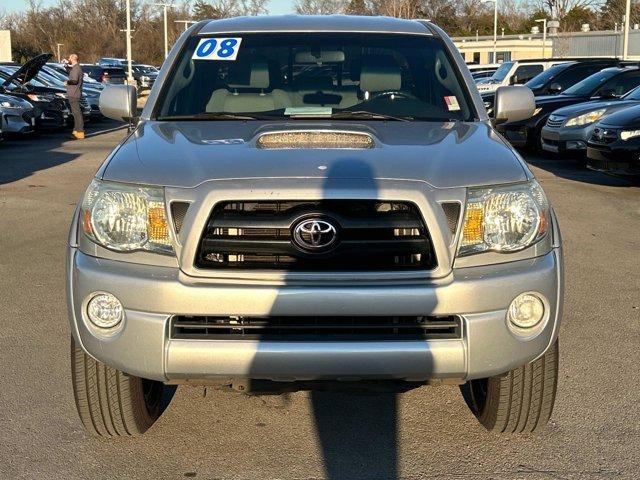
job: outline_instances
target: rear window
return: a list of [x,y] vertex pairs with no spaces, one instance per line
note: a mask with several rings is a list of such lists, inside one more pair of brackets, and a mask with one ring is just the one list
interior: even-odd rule
[[320,113],[325,116],[341,113],[340,118],[349,118],[349,112],[365,112],[414,120],[432,120],[436,121],[467,120],[473,117],[466,88],[441,41],[429,36],[371,34],[270,34],[225,35],[207,39],[196,37],[190,39],[180,59],[170,72],[155,112],[159,118],[227,113],[275,117],[296,117]]

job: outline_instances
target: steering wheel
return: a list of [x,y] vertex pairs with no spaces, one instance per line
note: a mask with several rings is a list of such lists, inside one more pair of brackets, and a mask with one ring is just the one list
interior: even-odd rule
[[386,91],[378,92],[372,95],[369,100],[376,100],[380,98],[387,97],[392,97],[392,99],[398,98],[403,99],[408,99],[417,100],[417,97],[409,93],[401,91],[395,90]]

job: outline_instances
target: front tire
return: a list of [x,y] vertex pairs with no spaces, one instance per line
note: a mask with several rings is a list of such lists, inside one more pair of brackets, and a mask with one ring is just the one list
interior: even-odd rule
[[139,436],[149,429],[160,416],[164,386],[161,382],[135,377],[97,361],[85,353],[71,338],[71,365],[73,388],[77,411],[86,430],[91,434],[102,437],[124,437]]
[[461,387],[465,401],[480,423],[488,430],[503,433],[535,432],[543,429],[551,416],[555,400],[557,385],[559,348],[557,339],[544,355],[533,362],[496,376],[470,381]]

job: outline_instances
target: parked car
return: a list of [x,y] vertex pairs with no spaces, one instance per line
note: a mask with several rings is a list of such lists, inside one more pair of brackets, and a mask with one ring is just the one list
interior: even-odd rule
[[[64,99],[70,111],[70,105],[67,98],[66,88],[63,81],[61,81],[45,72],[42,69],[37,72],[34,78],[30,80],[30,83],[38,82],[46,87],[59,89],[61,92],[57,95]],[[91,108],[88,101],[88,96],[91,96],[93,101],[97,102],[99,98],[99,93],[86,89],[88,90],[83,89],[83,94],[80,100],[80,107],[85,121],[88,121],[91,117]],[[0,71],[3,71],[7,73],[12,73],[18,70],[20,67],[16,65],[0,65]],[[71,115],[67,120],[67,124],[71,125],[73,121],[73,116]]]
[[[120,58],[105,57],[98,59],[96,65],[111,67],[116,67],[125,68],[128,64],[128,60],[125,58]],[[134,63],[136,62],[131,62]]]
[[535,98],[536,108],[532,117],[523,121],[507,123],[498,126],[498,130],[516,147],[541,148],[540,137],[542,128],[546,123],[550,114],[562,107],[579,104],[591,100],[610,100],[620,97],[640,85],[640,69],[636,66],[608,68],[592,75],[574,85],[558,95],[539,96]]
[[[487,429],[508,433],[541,429],[552,412],[558,375],[558,334],[563,298],[562,247],[557,221],[541,187],[514,149],[494,131],[465,63],[448,35],[429,22],[368,16],[250,16],[201,23],[177,40],[167,61],[162,95],[150,97],[132,134],[113,151],[92,181],[72,220],[68,256],[68,305],[73,344],[71,358],[76,405],[87,431],[103,436],[140,435],[157,420],[165,383],[251,385],[249,379],[307,382],[307,388],[329,388],[328,380],[368,379],[462,384],[471,409]],[[534,97],[527,87],[506,87],[497,93],[498,117],[513,121],[532,114]],[[101,99],[104,115],[121,120],[135,115],[136,87],[113,85],[104,89]]]
[[146,89],[150,89],[153,85],[158,75],[158,71],[155,67],[144,65],[137,64],[132,66],[132,73],[133,77],[136,81],[139,90]]
[[[86,107],[84,101],[81,100],[81,108],[83,108],[83,113],[92,119],[101,119],[102,115],[99,108],[99,99],[100,93],[104,87],[102,84],[87,84],[83,81],[82,91],[83,93],[83,100],[86,100]],[[51,68],[49,65],[45,65],[37,78],[44,82],[43,75],[46,78],[53,77],[62,87],[68,79],[68,75],[64,75],[55,69]],[[97,85],[101,87],[96,88]]]
[[610,174],[635,177],[636,180],[640,179],[640,104],[609,115],[596,123],[591,137],[588,142],[587,155],[587,168],[600,171]]
[[596,100],[558,109],[551,114],[541,132],[541,145],[543,150],[553,153],[576,155],[582,158],[586,155],[587,143],[593,132],[595,123],[604,117],[620,110],[640,104],[640,86],[620,98],[608,100]]
[[126,73],[124,69],[120,67],[101,66],[99,65],[82,64],[82,70],[86,75],[95,80],[104,84],[122,84],[126,83]]
[[[631,62],[626,62],[613,58],[588,58],[568,61],[554,65],[536,76],[524,84],[526,86],[531,89],[535,96],[550,95],[557,95],[584,79],[606,68],[612,67],[629,65]],[[492,115],[493,111],[494,92],[490,92],[482,95],[483,100],[489,114]]]
[[8,67],[0,67],[0,93],[25,99],[33,104],[39,114],[36,119],[36,127],[45,129],[58,128],[65,126],[70,113],[65,97],[66,93],[64,89],[56,87],[48,87],[39,82],[35,78],[41,67],[50,58],[52,54],[42,54],[30,60],[17,70],[4,70]]
[[30,102],[22,98],[15,96],[0,94],[0,130],[6,134],[26,134],[35,131],[35,122],[39,112]]
[[534,59],[530,60],[519,60],[504,62],[494,73],[488,81],[477,86],[480,93],[495,92],[500,86],[517,85],[524,84],[547,69],[557,64],[566,62],[568,60],[556,59]]

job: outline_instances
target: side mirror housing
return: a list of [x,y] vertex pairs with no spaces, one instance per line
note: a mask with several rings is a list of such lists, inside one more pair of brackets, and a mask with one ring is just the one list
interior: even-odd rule
[[509,85],[516,85],[518,83],[518,79],[517,75],[513,75],[510,79],[509,81]]
[[494,103],[494,122],[496,125],[521,121],[532,117],[535,109],[535,101],[533,93],[528,87],[520,86],[510,86],[508,87],[499,87],[496,91]]
[[133,121],[137,114],[137,96],[136,87],[129,85],[107,85],[102,91],[100,95],[99,104],[100,110],[103,115],[109,118],[120,121]]
[[562,87],[560,84],[556,83],[551,83],[548,90],[549,90],[549,93],[553,94],[557,94],[561,92],[562,91]]
[[608,90],[604,90],[599,94],[600,98],[609,99],[618,98],[618,96],[615,91],[614,89],[606,89]]

